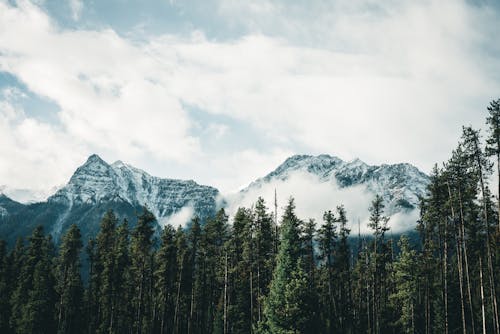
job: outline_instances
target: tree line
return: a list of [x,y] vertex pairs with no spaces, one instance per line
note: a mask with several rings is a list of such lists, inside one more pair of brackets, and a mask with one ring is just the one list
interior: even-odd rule
[[[251,208],[239,208],[231,221],[223,208],[203,224],[195,217],[187,227],[164,226],[160,234],[155,232],[156,217],[145,208],[132,227],[126,220],[120,221],[111,210],[102,217],[99,233],[84,246],[78,226],[72,225],[63,236],[57,250],[50,236],[44,234],[42,227],[36,228],[26,242],[21,238],[9,252],[4,241],[0,241],[0,333],[189,333],[367,333],[371,334],[388,333],[500,333],[498,306],[500,263],[500,201],[490,191],[492,174],[500,175],[500,100],[491,102],[487,119],[488,131],[485,142],[477,130],[465,126],[460,141],[447,162],[433,170],[425,199],[421,199],[417,229],[420,239],[412,243],[407,236],[401,236],[396,244],[388,236],[389,226],[382,197],[376,196],[368,209],[371,235],[359,236],[354,247],[345,208],[341,205],[324,213],[322,223],[297,217],[294,199],[290,198],[279,220],[260,197]],[[82,261],[88,262],[89,273],[84,283],[81,272]],[[498,164],[494,174],[492,160]]]

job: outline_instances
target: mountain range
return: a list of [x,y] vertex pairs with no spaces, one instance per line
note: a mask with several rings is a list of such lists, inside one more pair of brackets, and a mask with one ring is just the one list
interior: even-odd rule
[[[107,210],[112,209],[120,219],[130,219],[130,224],[135,225],[134,218],[145,204],[158,218],[158,229],[166,223],[183,224],[196,215],[203,221],[214,214],[219,207],[227,207],[230,212],[240,205],[247,205],[249,201],[253,202],[266,191],[288,187],[291,196],[306,191],[308,198],[314,198],[315,189],[335,189],[337,198],[343,191],[350,194],[352,202],[363,202],[361,206],[366,211],[369,203],[363,203],[377,194],[383,195],[387,215],[394,216],[416,212],[419,197],[424,196],[426,187],[429,181],[428,176],[413,166],[406,163],[376,166],[371,166],[358,159],[348,162],[329,155],[296,155],[289,158],[267,175],[256,180],[236,194],[224,196],[214,187],[198,184],[193,181],[159,178],[120,161],[109,164],[96,155],[91,155],[83,165],[78,168],[65,186],[61,188],[46,200],[36,203],[23,204],[15,201],[4,194],[0,194],[0,239],[6,239],[11,245],[17,237],[29,235],[34,227],[41,224],[57,241],[62,233],[73,223],[79,224],[84,240],[97,234],[100,219]],[[328,197],[327,193],[319,191],[318,200]],[[307,181],[294,186],[298,179]],[[357,210],[355,205],[353,211]]]

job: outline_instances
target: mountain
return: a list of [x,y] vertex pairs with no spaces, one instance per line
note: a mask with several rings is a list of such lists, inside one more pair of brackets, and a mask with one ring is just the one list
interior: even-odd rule
[[54,187],[48,190],[35,189],[12,188],[5,185],[0,185],[0,193],[4,195],[17,202],[25,204],[35,203],[39,202],[46,201],[48,197],[54,193],[60,187]]
[[[96,155],[91,155],[84,164],[77,169],[67,184],[43,202],[24,205],[14,201],[3,195],[0,199],[0,238],[6,238],[11,244],[17,235],[29,235],[34,227],[40,224],[44,226],[46,232],[50,232],[56,240],[73,223],[77,223],[82,231],[83,239],[94,236],[98,229],[100,219],[107,210],[112,209],[120,219],[126,218],[131,219],[130,223],[134,226],[136,213],[141,211],[143,205],[147,205],[148,209],[154,213],[160,224],[166,223],[180,213],[187,212],[186,221],[192,215],[198,215],[202,220],[214,214],[217,206],[218,190],[212,187],[200,185],[193,181],[166,179],[152,176],[141,170],[119,161],[109,164]],[[177,223],[186,223],[177,219]]]
[[289,158],[267,175],[256,180],[237,194],[228,196],[223,201],[219,202],[220,192],[213,187],[200,185],[193,181],[158,178],[120,161],[109,164],[96,155],[91,155],[86,162],[75,171],[68,183],[45,201],[28,204],[19,203],[5,195],[0,195],[0,239],[5,239],[12,245],[17,237],[30,235],[34,227],[41,224],[57,241],[62,233],[73,223],[79,224],[84,240],[97,234],[100,220],[107,210],[113,209],[119,219],[128,218],[132,227],[135,223],[134,218],[145,204],[158,218],[158,228],[165,223],[180,224],[186,223],[192,216],[197,215],[203,220],[213,215],[220,203],[224,203],[230,213],[234,213],[239,206],[251,206],[259,196],[263,196],[268,204],[273,203],[274,189],[278,191],[280,197],[279,206],[283,207],[288,196],[296,197],[298,215],[304,218],[312,217],[320,221],[325,210],[334,209],[336,205],[344,204],[352,222],[359,220],[366,226],[370,202],[377,193],[383,196],[386,207],[386,214],[391,216],[391,226],[395,230],[409,229],[415,224],[419,197],[424,196],[429,177],[408,163],[388,165],[371,166],[358,159],[348,162],[329,155],[296,155]]
[[[296,155],[287,159],[273,171],[263,177],[258,179],[242,190],[235,201],[246,204],[246,197],[251,198],[268,195],[267,202],[272,203],[275,188],[283,196],[294,196],[297,200],[297,209],[305,205],[314,206],[316,211],[319,207],[323,210],[333,209],[334,205],[345,204],[352,219],[364,221],[368,219],[368,206],[375,195],[379,193],[384,199],[385,213],[396,218],[406,215],[414,221],[403,222],[406,227],[415,223],[415,218],[420,197],[424,197],[429,181],[429,177],[414,166],[408,163],[390,164],[383,164],[379,166],[371,166],[358,159],[347,162],[337,157],[324,154],[319,156],[305,155]],[[393,226],[397,229],[403,226]],[[320,203],[325,203],[323,208]]]

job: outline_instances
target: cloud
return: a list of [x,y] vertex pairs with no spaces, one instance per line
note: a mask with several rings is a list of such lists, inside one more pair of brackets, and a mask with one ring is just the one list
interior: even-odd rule
[[[21,2],[17,8],[0,3],[2,28],[0,35],[2,55],[0,59],[0,69],[16,76],[33,92],[55,102],[60,108],[58,115],[64,131],[75,137],[84,139],[90,147],[109,149],[126,158],[148,153],[163,159],[189,159],[198,149],[197,139],[188,135],[190,123],[177,97],[171,95],[166,87],[158,83],[156,71],[163,75],[159,61],[152,55],[148,55],[147,51],[120,37],[113,31],[62,31],[36,6],[27,2]],[[176,143],[166,149],[166,143]],[[33,41],[26,44],[21,39]]]
[[70,0],[69,5],[70,3],[71,14],[72,18],[74,21],[78,21],[80,19],[81,13],[83,9],[83,1],[81,0]]
[[[361,1],[354,4],[349,1],[319,4],[260,1],[254,3],[218,1],[215,9],[221,19],[245,26],[244,34],[230,40],[207,38],[201,29],[188,36],[169,34],[150,36],[130,36],[106,28],[66,29],[60,26],[39,7],[27,1],[19,1],[16,6],[0,1],[0,70],[11,74],[35,94],[56,103],[58,125],[18,115],[16,121],[7,121],[8,108],[3,111],[4,135],[16,149],[2,148],[9,158],[0,169],[0,179],[10,180],[12,166],[24,163],[29,170],[21,183],[61,183],[88,152],[97,151],[138,165],[177,163],[179,174],[190,172],[199,181],[232,190],[269,171],[290,153],[330,153],[348,160],[357,156],[372,164],[408,161],[428,171],[434,162],[446,159],[454,146],[462,124],[482,125],[485,113],[481,112],[500,89],[498,47],[492,44],[497,32],[498,12],[486,6],[473,6],[464,1],[386,2]],[[266,137],[265,147],[253,147],[251,137],[239,146],[224,150],[214,145],[208,152],[187,106],[195,107],[205,114],[233,119],[255,130],[254,137]],[[222,145],[230,132],[240,130],[223,123],[203,124],[201,132],[210,135]],[[65,152],[69,150],[72,164],[62,164],[55,169],[52,162],[27,159],[30,154]],[[29,126],[47,138],[38,141],[34,138],[20,139],[21,129]],[[42,171],[51,174],[42,182],[33,176]]]
[[[324,182],[315,175],[302,171],[296,171],[291,173],[287,180],[275,180],[269,183],[265,183],[260,187],[251,187],[249,191],[232,194],[226,198],[228,205],[228,213],[233,216],[239,207],[252,207],[259,196],[263,198],[272,211],[274,211],[274,193],[276,189],[278,202],[278,214],[280,218],[290,197],[295,198],[296,211],[299,218],[305,220],[312,218],[320,225],[322,221],[323,213],[329,210],[335,211],[337,206],[342,205],[346,208],[349,225],[353,233],[358,233],[358,221],[362,233],[371,233],[368,227],[369,215],[369,208],[376,194],[369,191],[362,185],[345,188],[339,188],[336,182]],[[414,228],[418,217],[418,209],[407,213],[400,212],[392,216],[388,224],[393,232],[399,232]]]
[[193,217],[194,213],[194,209],[192,205],[191,203],[191,205],[187,205],[183,207],[177,212],[168,217],[163,218],[158,222],[161,224],[159,225],[163,227],[168,224],[174,227],[182,226],[184,227]]
[[[0,102],[0,157],[0,185],[7,185],[10,190],[6,193],[13,194],[15,198],[24,201],[32,199],[38,199],[55,185],[59,185],[62,180],[67,181],[71,174],[71,170],[81,154],[77,152],[85,151],[81,142],[66,134],[62,133],[49,124],[40,122],[35,119],[26,116],[24,112],[7,102]],[[37,195],[32,198],[26,197],[26,192],[23,196],[15,189],[30,189]]]

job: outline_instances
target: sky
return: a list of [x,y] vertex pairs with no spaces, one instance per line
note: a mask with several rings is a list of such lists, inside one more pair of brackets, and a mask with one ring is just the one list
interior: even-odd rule
[[219,188],[224,193],[234,192],[259,177],[264,176],[292,154],[331,154],[346,160],[358,158],[370,164],[410,162],[425,172],[449,157],[459,138],[462,124],[483,128],[489,102],[500,97],[500,7],[496,1],[466,1],[458,0],[418,1],[392,0],[288,1],[200,0],[16,1],[0,0],[0,186],[45,194],[66,183],[74,171],[94,152],[107,161],[123,160],[156,176],[192,180]]

